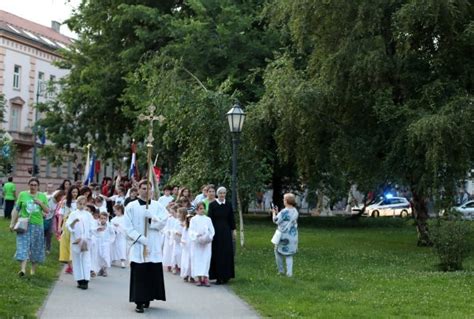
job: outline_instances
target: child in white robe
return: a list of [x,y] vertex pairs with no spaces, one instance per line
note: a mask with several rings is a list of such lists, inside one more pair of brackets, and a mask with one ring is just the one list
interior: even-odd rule
[[189,235],[191,242],[191,270],[192,276],[198,280],[197,286],[203,286],[210,287],[209,280],[209,272],[212,250],[212,242],[215,232],[211,219],[205,215],[205,208],[204,203],[200,202],[196,208],[196,215],[190,220]]
[[191,281],[189,282],[195,282],[191,275],[191,244],[188,231],[189,229],[190,221],[193,216],[190,214],[186,214],[184,223],[182,221],[183,228],[181,240],[181,246],[182,250],[181,255],[181,270],[180,274],[185,282]]
[[125,264],[127,257],[127,241],[126,234],[125,230],[123,226],[124,218],[124,207],[121,205],[114,205],[114,212],[115,216],[110,222],[114,230],[115,236],[115,240],[112,246],[112,262],[116,261],[120,261],[121,268],[125,268]]
[[95,231],[97,237],[98,257],[98,262],[100,269],[97,276],[107,277],[107,268],[110,268],[111,264],[111,246],[115,236],[114,231],[111,225],[109,224],[108,220],[109,214],[101,211],[99,220],[99,224]]
[[174,217],[175,221],[174,222],[174,227],[172,236],[174,240],[173,245],[173,265],[174,263],[173,272],[175,274],[179,274],[181,270],[181,253],[182,255],[181,246],[181,241],[183,229],[182,223],[185,219],[187,214],[187,210],[182,208],[178,208]]
[[88,282],[90,281],[91,265],[90,243],[94,221],[92,217],[91,213],[85,205],[87,200],[85,196],[79,196],[77,199],[77,208],[70,215],[66,223],[66,226],[70,232],[71,236],[71,250],[73,269],[73,275],[78,284],[77,288],[88,289]]
[[98,209],[94,206],[92,205],[87,205],[87,206],[92,213],[93,218],[94,220],[90,245],[91,257],[91,276],[92,278],[96,277],[97,273],[100,269],[99,265],[98,264],[98,256],[97,237],[95,231],[97,228],[99,224],[99,219],[100,213]]
[[173,245],[174,239],[170,236],[174,226],[174,219],[173,217],[176,211],[177,207],[176,205],[172,205],[167,208],[168,212],[168,218],[165,226],[163,230],[162,229],[163,235],[163,266],[171,273],[173,266]]

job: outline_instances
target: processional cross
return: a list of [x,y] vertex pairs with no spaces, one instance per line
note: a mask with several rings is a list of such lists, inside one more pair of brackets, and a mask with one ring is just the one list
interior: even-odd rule
[[[146,201],[146,209],[148,209],[149,203],[149,187],[152,169],[151,155],[153,147],[153,143],[154,139],[153,134],[153,122],[158,120],[161,124],[165,119],[162,115],[156,116],[154,114],[156,108],[152,103],[148,108],[148,114],[139,114],[138,120],[143,122],[148,121],[149,125],[148,135],[146,139],[147,145],[147,164],[148,168],[147,181],[146,186],[147,184]],[[144,246],[143,256],[146,258],[148,253],[146,246]],[[145,220],[145,236],[147,236],[147,232],[148,220]]]

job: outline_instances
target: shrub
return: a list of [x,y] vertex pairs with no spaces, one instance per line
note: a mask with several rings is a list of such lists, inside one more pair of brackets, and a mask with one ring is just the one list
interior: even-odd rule
[[432,225],[431,232],[431,236],[434,246],[434,250],[437,254],[440,260],[440,268],[444,271],[454,271],[462,269],[462,263],[472,250],[470,244],[471,229],[468,222],[456,220],[438,220],[438,222]]

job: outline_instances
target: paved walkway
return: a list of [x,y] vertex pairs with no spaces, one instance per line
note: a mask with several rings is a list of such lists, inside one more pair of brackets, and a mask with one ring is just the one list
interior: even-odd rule
[[178,276],[165,272],[165,284],[167,301],[153,301],[144,314],[137,314],[134,310],[134,304],[128,302],[129,268],[123,269],[116,267],[111,267],[108,277],[97,277],[92,279],[87,290],[78,289],[72,275],[62,274],[56,283],[39,315],[42,319],[62,318],[151,318],[258,318],[256,312],[247,304],[240,299],[226,286],[198,287],[190,283],[186,283]]

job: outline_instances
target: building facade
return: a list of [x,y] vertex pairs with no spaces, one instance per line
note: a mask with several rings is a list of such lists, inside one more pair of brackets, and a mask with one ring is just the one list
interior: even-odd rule
[[[59,32],[59,23],[53,21],[51,27],[44,26],[0,10],[0,94],[3,94],[6,102],[5,109],[5,122],[0,124],[3,130],[9,134],[17,150],[16,160],[11,173],[20,190],[25,189],[35,164],[38,170],[37,176],[42,183],[41,187],[42,191],[48,183],[53,183],[56,188],[65,178],[73,180],[79,159],[77,155],[72,155],[70,159],[60,166],[54,166],[39,155],[39,150],[45,141],[38,138],[34,142],[34,131],[35,123],[42,115],[36,112],[35,104],[54,98],[61,88],[56,82],[68,74],[68,70],[61,69],[53,64],[61,58],[60,49],[67,49],[72,40]],[[37,157],[33,162],[34,143],[36,143]],[[4,182],[7,177],[0,177]]]

